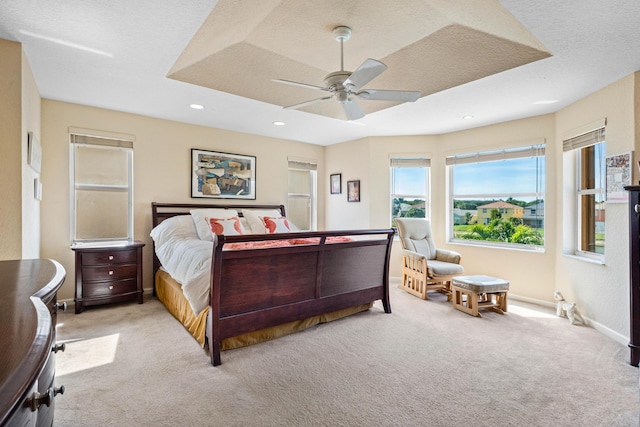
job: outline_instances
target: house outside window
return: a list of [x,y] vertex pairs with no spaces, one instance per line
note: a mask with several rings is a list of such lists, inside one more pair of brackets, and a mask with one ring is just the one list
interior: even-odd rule
[[288,220],[301,230],[317,230],[317,163],[310,161],[288,159],[288,189],[286,213]]
[[575,159],[575,222],[575,246],[574,254],[578,256],[603,261],[605,250],[605,225],[606,175],[606,153],[605,128],[601,127],[593,131],[563,141],[563,150],[573,155]]
[[133,141],[78,134],[70,134],[71,218],[71,245],[133,241]]
[[391,190],[390,198],[391,202],[391,227],[397,227],[395,219],[401,217],[430,218],[429,199],[429,182],[430,160],[426,158],[390,158]]
[[539,250],[544,246],[544,207],[545,169],[545,147],[541,139],[541,143],[521,147],[451,156],[446,159],[449,173],[450,211],[449,241],[461,243]]

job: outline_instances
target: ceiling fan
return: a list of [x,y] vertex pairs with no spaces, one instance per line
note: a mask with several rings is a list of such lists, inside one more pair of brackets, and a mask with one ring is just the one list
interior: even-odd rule
[[272,79],[276,82],[329,92],[331,95],[284,107],[286,109],[294,109],[335,98],[342,106],[349,120],[356,120],[364,117],[364,113],[354,99],[375,100],[402,102],[415,102],[420,96],[420,91],[409,91],[366,89],[360,89],[365,85],[383,72],[388,68],[384,63],[370,58],[366,60],[353,72],[345,71],[343,48],[344,42],[349,40],[352,32],[351,28],[344,26],[338,26],[333,29],[333,37],[340,42],[341,50],[341,66],[340,71],[329,73],[324,79],[325,87],[279,79]]

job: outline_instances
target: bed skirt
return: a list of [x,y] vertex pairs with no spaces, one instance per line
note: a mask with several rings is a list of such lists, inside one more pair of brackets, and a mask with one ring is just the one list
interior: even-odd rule
[[[165,271],[160,269],[156,272],[155,283],[157,298],[164,304],[167,309],[189,332],[204,349],[206,342],[206,331],[207,317],[210,307],[208,307],[196,317],[181,289],[181,285]],[[370,303],[323,314],[302,320],[295,321],[225,339],[221,342],[221,349],[225,350],[242,347],[273,339],[305,329],[318,324],[328,322],[370,309],[374,303]]]

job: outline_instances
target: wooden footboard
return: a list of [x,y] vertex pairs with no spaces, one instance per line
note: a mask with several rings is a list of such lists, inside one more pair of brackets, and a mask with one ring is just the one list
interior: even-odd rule
[[[311,232],[270,235],[269,240],[317,238],[318,243],[280,247],[223,251],[224,244],[265,240],[265,235],[220,236],[214,241],[211,292],[210,296],[211,314],[207,325],[211,363],[218,366],[221,362],[220,353],[220,342],[226,338],[276,325],[374,301],[381,300],[386,313],[391,313],[389,298],[389,260],[394,231],[390,229],[377,230],[358,230],[327,232]],[[331,236],[351,236],[351,242],[327,243],[326,239]]]
[[[210,294],[210,308],[207,323],[207,337],[212,365],[220,365],[221,340],[250,332],[381,300],[385,313],[391,313],[389,298],[389,262],[394,229],[374,230],[360,230],[286,233],[269,235],[253,234],[238,236],[219,236],[214,239]],[[188,215],[191,209],[212,208],[236,209],[241,214],[241,209],[276,209],[285,217],[284,205],[239,205],[152,203],[152,227],[175,215]],[[237,249],[247,242],[263,242],[267,240],[299,240],[294,246]],[[154,251],[154,276],[160,265]],[[224,246],[239,243],[231,250],[223,250]],[[307,241],[299,242],[304,239],[313,239],[313,243]]]

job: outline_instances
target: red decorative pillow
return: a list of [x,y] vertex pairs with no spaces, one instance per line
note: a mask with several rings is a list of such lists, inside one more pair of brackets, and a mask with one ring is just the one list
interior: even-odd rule
[[219,235],[223,234],[228,236],[229,235],[240,235],[245,234],[242,225],[238,216],[227,218],[206,218],[206,219],[210,226],[212,233]]
[[287,233],[291,231],[289,224],[286,217],[273,217],[263,216],[262,220],[268,234],[281,233]]

